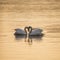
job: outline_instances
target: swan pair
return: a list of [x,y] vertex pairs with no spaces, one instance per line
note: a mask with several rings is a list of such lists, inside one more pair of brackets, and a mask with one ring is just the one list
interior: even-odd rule
[[43,29],[36,28],[32,28],[30,25],[29,27],[25,27],[24,30],[17,28],[19,29],[15,29],[16,33],[15,31],[15,35],[23,35],[36,36],[40,36],[42,33],[41,34],[42,30]]

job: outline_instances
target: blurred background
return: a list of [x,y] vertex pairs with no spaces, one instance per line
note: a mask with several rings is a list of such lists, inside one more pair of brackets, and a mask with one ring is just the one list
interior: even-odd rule
[[[60,60],[60,0],[0,0],[0,60]],[[24,29],[25,26],[32,26],[34,28],[38,28],[43,29],[43,32],[44,36],[40,38],[34,38],[30,39],[28,37],[27,39],[23,38],[19,38],[17,39],[14,35],[14,31],[15,33],[14,29],[19,28]]]

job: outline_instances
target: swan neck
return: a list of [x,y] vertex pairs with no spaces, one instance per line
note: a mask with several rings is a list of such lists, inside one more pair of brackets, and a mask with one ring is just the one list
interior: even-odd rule
[[29,35],[32,31],[32,27],[29,27]]
[[28,27],[25,27],[24,30],[26,33],[27,35],[28,33]]

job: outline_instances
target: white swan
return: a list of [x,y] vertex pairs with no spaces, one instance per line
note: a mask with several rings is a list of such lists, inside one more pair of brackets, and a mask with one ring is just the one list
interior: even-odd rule
[[28,27],[25,27],[24,30],[18,28],[14,30],[16,31],[15,34],[16,35],[27,35],[27,31]]
[[34,36],[42,35],[42,32],[41,34],[42,30],[43,29],[35,28],[33,29],[30,25],[29,28],[29,35],[31,36],[36,35]]

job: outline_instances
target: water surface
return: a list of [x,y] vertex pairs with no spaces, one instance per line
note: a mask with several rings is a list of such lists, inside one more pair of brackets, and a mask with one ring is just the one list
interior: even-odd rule
[[[50,1],[46,0],[42,0],[40,1],[34,0],[36,1],[32,0],[28,0],[30,1],[24,0],[23,2],[23,0],[19,2],[17,1],[13,1],[11,2],[10,0],[8,1],[9,0],[4,1],[4,0],[3,1],[1,0],[0,3],[0,9],[1,7],[0,12],[0,60],[60,60],[60,8],[59,10],[60,5],[60,1],[58,0],[59,1],[53,0],[55,1],[51,0]],[[19,28],[24,29],[25,26],[29,26],[29,25],[35,28],[37,28],[35,27],[43,29],[44,36],[40,38],[34,38],[30,39],[26,38],[15,38],[14,33],[15,32],[14,29]]]

